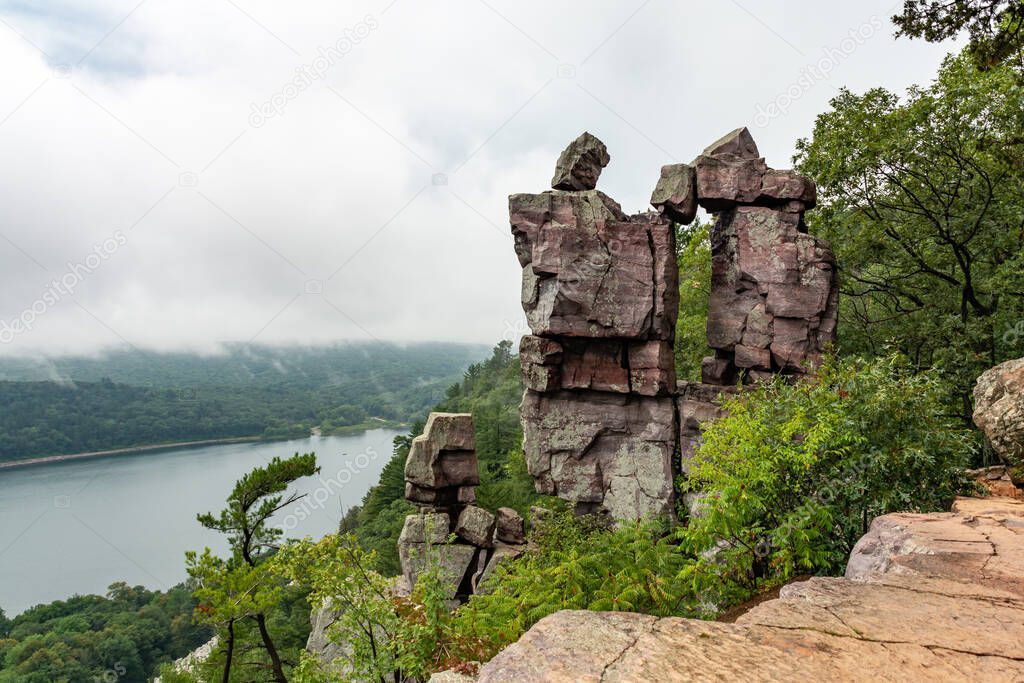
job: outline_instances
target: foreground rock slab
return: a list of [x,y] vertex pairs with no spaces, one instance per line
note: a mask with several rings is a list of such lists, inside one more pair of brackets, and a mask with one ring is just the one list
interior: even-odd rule
[[722,680],[825,681],[1024,681],[1024,503],[1009,499],[959,499],[951,513],[886,515],[877,519],[852,554],[846,578],[817,578],[784,587],[778,599],[762,603],[731,624],[633,614],[563,611],[547,617],[481,669],[478,683],[579,681],[594,682]]

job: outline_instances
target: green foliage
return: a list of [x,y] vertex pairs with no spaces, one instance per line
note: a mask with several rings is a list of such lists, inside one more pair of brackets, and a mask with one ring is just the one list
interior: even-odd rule
[[700,512],[680,534],[685,546],[697,559],[683,574],[696,593],[720,605],[743,600],[763,585],[787,580],[797,573],[839,573],[851,549],[875,516],[894,511],[936,511],[948,509],[954,496],[967,487],[963,472],[974,445],[972,433],[942,411],[943,388],[932,373],[915,374],[903,358],[893,356],[869,362],[858,359],[828,360],[816,380],[792,385],[779,381],[751,388],[722,403],[728,414],[705,429],[703,443],[690,464],[689,490],[705,492]]
[[[42,362],[15,358],[0,359],[0,461],[14,459],[184,441],[244,437],[276,439],[304,437],[316,426],[326,435],[405,423],[423,415],[442,395],[448,385],[468,363],[482,355],[479,347],[453,344],[423,344],[406,346],[350,344],[323,348],[278,348],[243,345],[230,347],[224,355],[205,356],[134,351],[119,352],[97,358],[59,358]],[[60,376],[61,382],[45,381]]]
[[451,642],[471,649],[458,653],[461,661],[486,661],[544,617],[561,609],[578,609],[639,612],[661,616],[694,614],[696,609],[688,584],[679,577],[687,560],[663,522],[646,522],[626,524],[614,530],[592,517],[575,518],[570,512],[560,512],[536,523],[530,537],[535,545],[522,556],[501,566],[486,587],[490,592],[475,596],[455,614]]
[[1021,246],[1024,208],[1020,192],[1024,177],[1024,85],[1009,65],[979,73],[964,56],[947,58],[931,87],[910,89],[903,100],[879,87],[859,96],[844,89],[831,103],[832,109],[817,118],[812,139],[798,142],[797,168],[819,182],[819,209],[808,214],[811,230],[832,242],[841,272],[840,351],[845,354],[881,356],[892,342],[920,369],[936,368],[948,392],[950,407],[970,423],[972,386],[978,374],[1000,361],[1024,355],[1024,282]]
[[117,583],[111,585],[106,596],[81,596],[34,607],[5,623],[0,611],[0,683],[38,683],[118,680],[127,683],[141,683],[148,680],[162,664],[183,656],[211,637],[210,629],[191,623],[190,617],[196,602],[187,586],[181,584],[163,593]]
[[1014,58],[1021,61],[1024,45],[1024,2],[1017,0],[905,0],[902,14],[894,16],[893,20],[899,29],[897,34],[924,39],[930,42],[939,42],[956,36],[965,29],[969,32],[970,40],[967,51],[980,69],[991,68],[1004,60]]
[[701,359],[709,353],[706,337],[711,275],[711,264],[710,225],[699,217],[688,226],[676,225],[677,260],[679,272],[679,315],[676,328],[675,362],[678,379],[701,381]]
[[286,586],[273,571],[272,558],[283,530],[266,525],[271,516],[304,496],[295,493],[283,494],[296,479],[320,472],[314,454],[297,454],[287,459],[275,458],[265,466],[257,467],[237,481],[227,500],[227,507],[216,516],[210,513],[196,515],[204,527],[227,534],[233,555],[226,560],[214,556],[207,547],[202,554],[186,553],[188,571],[196,585],[195,595],[200,602],[195,612],[197,621],[217,628],[219,641],[214,654],[204,665],[205,669],[219,671],[221,680],[255,681],[261,679],[252,671],[260,670],[277,683],[287,683],[286,671],[297,663],[302,646],[301,629],[294,628],[293,609],[281,609],[300,601],[305,605],[296,614],[308,613],[304,592]]
[[314,453],[297,454],[287,459],[275,458],[265,466],[256,468],[239,479],[227,500],[228,506],[216,517],[210,513],[197,515],[197,520],[205,527],[228,535],[233,551],[250,566],[259,558],[259,554],[273,548],[273,544],[283,533],[282,529],[267,526],[268,519],[275,513],[304,496],[292,492],[286,500],[282,494],[293,481],[320,472]]
[[275,570],[287,580],[301,583],[309,588],[312,605],[329,605],[334,619],[325,633],[330,641],[343,645],[343,655],[331,665],[331,675],[327,676],[316,658],[306,656],[292,678],[300,683],[329,680],[353,681],[426,680],[432,672],[446,667],[451,618],[438,562],[427,559],[427,569],[420,575],[411,597],[395,596],[394,579],[385,578],[373,569],[376,559],[372,552],[366,552],[352,535],[327,536],[316,543],[308,539],[287,545],[274,559]]

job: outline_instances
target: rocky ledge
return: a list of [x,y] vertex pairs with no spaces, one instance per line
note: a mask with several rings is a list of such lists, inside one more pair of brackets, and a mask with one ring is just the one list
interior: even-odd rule
[[732,624],[634,614],[563,611],[547,617],[481,669],[477,683],[560,681],[818,680],[923,681],[951,680],[1024,681],[1024,502],[1007,498],[959,499],[950,513],[887,515],[877,518],[853,551],[845,578],[817,578],[784,586],[778,598],[756,606]]

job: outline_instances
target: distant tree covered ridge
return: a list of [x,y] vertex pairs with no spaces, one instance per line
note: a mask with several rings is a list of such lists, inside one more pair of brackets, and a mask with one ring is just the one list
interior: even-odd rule
[[165,592],[148,590],[140,586],[117,583],[110,586],[106,596],[85,595],[34,607],[7,621],[0,609],[0,683],[49,683],[53,681],[119,681],[125,683],[141,683],[148,680],[159,665],[181,657],[209,639],[212,633],[211,629],[193,622],[192,615],[197,603],[190,586],[178,585]]
[[386,344],[349,344],[326,347],[273,348],[243,345],[229,346],[225,354],[210,356],[125,350],[94,358],[74,357],[54,359],[0,359],[0,461],[172,442],[254,436],[277,438],[304,436],[315,426],[325,434],[340,433],[352,428],[409,422],[423,416],[470,363],[487,355],[484,346],[436,343],[402,346]]

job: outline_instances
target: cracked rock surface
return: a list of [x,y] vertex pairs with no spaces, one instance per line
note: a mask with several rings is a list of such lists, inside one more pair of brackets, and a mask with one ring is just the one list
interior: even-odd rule
[[853,551],[845,578],[816,578],[784,587],[779,598],[759,604],[732,624],[634,614],[564,611],[548,616],[482,668],[477,683],[560,681],[602,682],[724,680],[960,681],[1024,681],[1024,502],[1004,498],[958,499],[951,513],[887,515],[877,518]]

